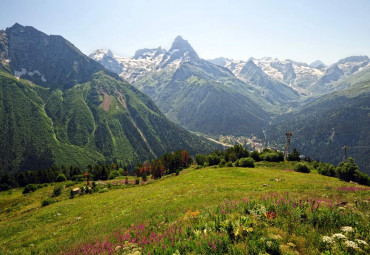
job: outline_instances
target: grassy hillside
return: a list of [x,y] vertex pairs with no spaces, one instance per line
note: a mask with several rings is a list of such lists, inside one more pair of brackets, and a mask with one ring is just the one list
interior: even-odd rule
[[[314,173],[306,174],[293,172],[294,163],[270,163],[260,162],[253,168],[206,168],[198,169],[190,168],[181,172],[179,176],[171,176],[145,185],[124,187],[123,181],[114,180],[112,184],[118,184],[110,189],[102,188],[106,192],[68,198],[71,188],[82,186],[79,184],[65,189],[60,197],[56,198],[59,202],[44,207],[40,207],[40,201],[50,196],[54,187],[50,186],[38,190],[33,193],[22,195],[22,190],[18,189],[0,193],[0,253],[4,254],[57,253],[61,251],[79,253],[88,247],[98,247],[108,253],[115,231],[124,231],[146,225],[146,231],[162,231],[168,227],[180,224],[189,231],[190,238],[182,241],[177,239],[176,244],[189,245],[186,251],[190,251],[192,240],[196,241],[195,247],[205,247],[211,238],[220,241],[220,247],[230,241],[227,232],[219,232],[212,228],[212,219],[218,215],[226,222],[238,223],[237,219],[250,219],[252,229],[242,230],[245,235],[233,233],[235,241],[227,246],[251,253],[253,245],[257,245],[261,237],[266,244],[280,245],[280,250],[285,254],[318,254],[322,236],[340,232],[340,227],[351,225],[356,230],[356,238],[369,242],[369,209],[368,200],[370,193],[368,189]],[[266,206],[266,210],[275,211],[278,216],[268,218],[250,208],[261,203]],[[292,218],[298,209],[302,214],[297,222]],[[320,208],[311,206],[313,200],[320,202]],[[294,207],[285,205],[290,202],[297,201]],[[206,250],[193,250],[194,253],[204,253]],[[329,214],[334,218],[333,222],[325,216]],[[136,247],[133,241],[125,246]],[[301,199],[306,207],[297,205]],[[209,254],[216,253],[210,245]],[[203,230],[209,228],[207,235]],[[205,233],[199,235],[198,229]],[[270,196],[274,202],[268,202]],[[173,254],[169,246],[168,253]],[[231,253],[230,249],[222,252]],[[319,225],[324,221],[326,226]],[[254,243],[254,237],[259,238]],[[276,201],[282,197],[281,202]]]

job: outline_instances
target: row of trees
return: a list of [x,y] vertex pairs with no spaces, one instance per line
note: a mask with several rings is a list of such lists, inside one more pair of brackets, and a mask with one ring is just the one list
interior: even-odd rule
[[316,170],[317,168],[318,173],[327,176],[336,177],[342,180],[347,182],[352,181],[362,184],[370,186],[370,179],[368,175],[367,174],[360,171],[353,158],[349,157],[345,162],[340,162],[336,168],[333,164],[320,162],[313,162],[313,166]]
[[[116,163],[112,163],[110,164],[98,164],[92,165],[90,164],[84,169],[77,166],[73,166],[67,167],[63,165],[61,167],[55,166],[46,169],[40,170],[20,172],[13,174],[4,174],[0,176],[0,191],[8,190],[12,188],[23,187],[29,184],[40,184],[45,183],[60,182],[69,180],[74,181],[82,181],[86,178],[82,175],[87,171],[89,174],[89,179],[95,181],[113,179],[119,176],[126,176],[130,174],[126,167]],[[164,175],[175,173],[181,169],[187,167],[192,163],[192,159],[186,150],[181,150],[174,152],[165,154],[157,159],[150,161],[146,161],[137,165],[134,172],[138,177],[150,175],[154,178],[160,178]]]
[[147,161],[138,164],[135,168],[135,172],[138,177],[143,177],[151,174],[154,179],[160,178],[164,175],[175,173],[179,171],[184,168],[187,168],[193,161],[189,154],[186,150],[178,150],[178,151],[167,153],[158,158],[151,161]]
[[[282,152],[269,149],[265,148],[262,152],[254,151],[250,152],[241,145],[235,145],[231,147],[224,151],[219,151],[217,150],[209,155],[197,154],[195,158],[197,164],[203,166],[209,166],[223,164],[223,161],[228,162],[234,163],[243,158],[248,158],[248,157],[252,158],[255,162],[262,161],[277,162],[284,161],[284,156]],[[288,157],[288,161],[300,161],[300,156],[298,151],[295,148],[292,153]]]

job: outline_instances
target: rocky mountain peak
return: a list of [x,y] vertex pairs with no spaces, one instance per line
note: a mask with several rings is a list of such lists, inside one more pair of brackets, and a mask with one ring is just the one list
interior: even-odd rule
[[326,66],[322,61],[318,60],[317,60],[313,62],[309,65],[311,67],[320,69],[326,67]]

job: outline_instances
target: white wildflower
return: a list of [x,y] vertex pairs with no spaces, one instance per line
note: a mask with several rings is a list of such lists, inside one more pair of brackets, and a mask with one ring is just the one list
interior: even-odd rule
[[340,233],[335,233],[333,236],[333,238],[342,239],[347,239],[347,237]]
[[346,232],[354,232],[354,229],[350,226],[345,226],[341,228],[341,231]]
[[266,246],[270,248],[272,246],[272,242],[271,241],[267,241],[266,244]]
[[358,239],[356,239],[356,242],[363,245],[367,246],[368,244],[367,245],[366,241]]
[[345,240],[345,245],[348,247],[355,249],[359,248],[357,244],[355,242],[348,240],[346,242]]
[[287,243],[288,246],[293,248],[297,246],[293,243],[291,242],[290,242]]
[[322,240],[324,243],[333,244],[335,242],[334,239],[328,236],[324,236],[323,235]]

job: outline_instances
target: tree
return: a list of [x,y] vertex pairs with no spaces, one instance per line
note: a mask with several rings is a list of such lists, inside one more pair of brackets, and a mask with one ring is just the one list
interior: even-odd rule
[[161,178],[163,174],[164,170],[164,168],[162,160],[158,159],[153,162],[152,169],[153,178],[156,179]]
[[292,152],[293,153],[288,154],[288,156],[287,160],[290,161],[300,161],[300,155],[296,148],[294,148]]
[[357,176],[360,172],[358,167],[355,163],[353,158],[349,157],[346,162],[340,162],[336,169],[336,172],[339,179],[346,181],[356,181],[356,174]]
[[66,176],[63,174],[58,174],[58,176],[56,178],[56,182],[62,182],[66,181]]

